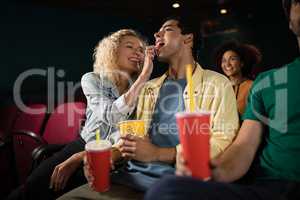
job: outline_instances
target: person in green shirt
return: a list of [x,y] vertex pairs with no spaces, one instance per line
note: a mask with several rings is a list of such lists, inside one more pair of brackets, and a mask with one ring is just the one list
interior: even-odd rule
[[[208,181],[201,181],[189,177],[190,171],[186,166],[180,150],[177,155],[177,169],[176,174],[181,176],[171,176],[162,180],[149,190],[145,198],[147,200],[153,199],[168,200],[198,199],[215,200],[219,199],[242,200],[279,200],[300,199],[300,105],[300,95],[299,91],[300,79],[300,56],[292,62],[279,68],[260,74],[254,82],[249,95],[247,109],[243,116],[244,121],[236,139],[227,149],[223,154],[216,158],[211,160],[212,178]],[[289,21],[290,28],[297,38],[299,48],[300,46],[300,0],[283,0],[283,4]],[[255,170],[250,179],[245,182],[241,182],[241,178],[247,174],[252,166]]]

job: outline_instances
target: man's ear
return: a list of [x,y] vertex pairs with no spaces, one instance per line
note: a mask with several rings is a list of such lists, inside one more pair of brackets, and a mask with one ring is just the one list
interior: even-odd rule
[[289,22],[289,27],[290,31],[293,31],[293,26],[290,19]]
[[189,34],[187,34],[185,35],[184,44],[188,44],[193,43],[193,34],[191,33]]

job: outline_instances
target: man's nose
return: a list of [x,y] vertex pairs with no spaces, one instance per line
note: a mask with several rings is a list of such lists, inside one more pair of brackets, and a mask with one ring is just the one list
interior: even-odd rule
[[159,31],[155,33],[154,36],[156,38],[160,38],[161,36],[161,31]]

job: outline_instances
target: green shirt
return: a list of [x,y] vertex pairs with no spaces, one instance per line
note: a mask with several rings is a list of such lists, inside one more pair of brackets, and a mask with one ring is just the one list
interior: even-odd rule
[[244,120],[249,119],[259,121],[268,126],[264,134],[265,144],[259,158],[261,167],[263,172],[261,178],[276,179],[280,179],[300,181],[300,58],[296,58],[295,61],[280,68],[265,72],[259,75],[252,86],[248,100],[248,105],[245,113],[243,117]]

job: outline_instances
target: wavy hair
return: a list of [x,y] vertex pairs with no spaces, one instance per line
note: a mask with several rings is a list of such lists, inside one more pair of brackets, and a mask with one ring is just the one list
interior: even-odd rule
[[290,13],[291,5],[294,3],[300,3],[300,0],[282,0],[282,3],[285,14],[289,21],[290,17]]
[[234,40],[221,44],[223,45],[219,46],[215,52],[215,61],[217,68],[221,70],[223,68],[221,67],[223,54],[227,51],[232,51],[236,53],[239,57],[244,66],[241,68],[242,76],[245,77],[252,79],[251,74],[253,67],[260,63],[262,59],[262,55],[259,49],[253,45],[247,44],[243,44]]
[[118,70],[117,59],[117,52],[121,42],[124,37],[128,36],[132,36],[137,38],[143,43],[143,47],[147,46],[146,45],[146,40],[137,32],[131,29],[122,29],[120,30],[112,33],[100,40],[94,50],[93,57],[94,61],[93,65],[93,69],[96,74],[104,74],[112,81],[116,84],[119,82],[119,78],[118,73],[113,73],[114,70]]

